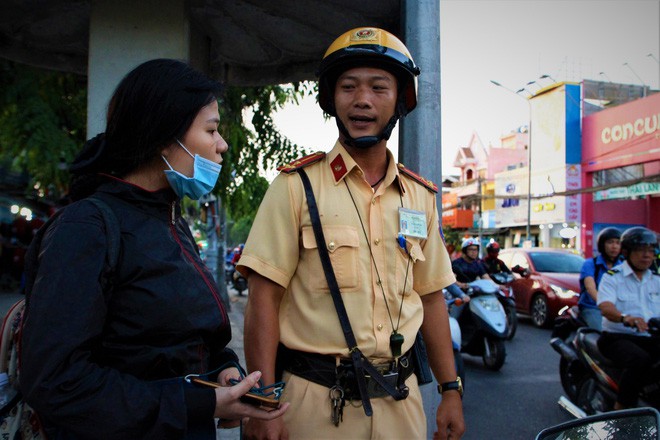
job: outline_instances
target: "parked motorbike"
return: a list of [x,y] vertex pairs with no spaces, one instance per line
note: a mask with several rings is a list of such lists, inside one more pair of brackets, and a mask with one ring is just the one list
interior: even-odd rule
[[472,298],[458,318],[462,337],[461,344],[461,352],[482,357],[483,363],[489,369],[497,371],[503,366],[506,356],[506,351],[504,343],[507,333],[507,325],[506,314],[503,307],[497,298],[499,287],[492,281],[479,279],[467,284],[469,288],[467,293]]
[[513,339],[517,330],[517,324],[518,320],[517,316],[516,305],[513,290],[508,284],[512,282],[514,278],[512,274],[507,272],[500,272],[489,275],[494,282],[500,285],[504,285],[505,289],[499,288],[497,297],[504,309],[507,321],[507,332],[506,339],[509,340]]
[[[570,413],[577,417],[611,411],[616,401],[618,385],[622,370],[601,354],[597,346],[597,342],[600,335],[599,331],[586,327],[579,327],[573,339],[567,343],[558,336],[552,338],[550,344],[562,357],[566,365],[563,368],[560,360],[560,372],[562,385],[567,384],[564,389],[569,394],[569,398],[561,396],[558,403]],[[660,379],[644,386],[640,394],[641,406],[650,406],[660,409]],[[660,316],[649,320],[649,332],[652,337],[660,337]],[[656,364],[654,377],[660,377],[660,364]]]
[[225,273],[225,280],[226,284],[229,284],[233,282],[233,275],[235,271],[235,269],[234,265],[230,262],[225,261],[224,265]]
[[248,287],[246,278],[243,277],[239,271],[234,270],[234,271],[232,275],[232,287],[237,291],[239,296],[243,296],[243,291],[247,290]]

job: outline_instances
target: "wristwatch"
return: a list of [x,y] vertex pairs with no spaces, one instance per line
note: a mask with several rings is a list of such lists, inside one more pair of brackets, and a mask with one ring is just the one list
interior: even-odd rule
[[625,318],[628,315],[623,313],[622,313],[620,317],[620,322],[623,323]]
[[460,377],[456,377],[458,378],[454,381],[453,381],[442,383],[438,385],[438,392],[441,394],[445,392],[446,391],[452,390],[456,390],[458,391],[460,396],[462,397],[463,395],[463,389],[462,382]]

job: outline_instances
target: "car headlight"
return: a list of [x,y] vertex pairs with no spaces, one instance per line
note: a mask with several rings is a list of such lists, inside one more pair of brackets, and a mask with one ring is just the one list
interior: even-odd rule
[[560,297],[565,299],[569,299],[573,297],[579,296],[579,293],[576,292],[570,289],[565,289],[561,287],[551,284],[550,285],[551,289],[554,291],[556,295]]

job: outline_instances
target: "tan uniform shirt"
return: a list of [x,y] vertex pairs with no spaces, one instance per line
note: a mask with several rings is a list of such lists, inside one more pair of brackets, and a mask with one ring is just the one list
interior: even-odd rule
[[[333,150],[320,161],[304,168],[310,179],[318,205],[328,250],[352,327],[361,351],[371,359],[392,359],[389,340],[394,327],[405,337],[402,353],[410,349],[423,319],[421,296],[439,290],[455,281],[448,256],[440,235],[435,195],[425,187],[399,171],[389,150],[389,166],[384,180],[375,192],[364,178],[361,170],[338,141]],[[348,350],[320,261],[301,179],[296,172],[277,176],[267,192],[258,212],[238,265],[238,270],[245,274],[248,268],[286,288],[280,308],[279,322],[281,342],[291,349],[348,357]],[[407,252],[396,242],[400,229],[398,209],[402,207],[423,212],[425,216],[427,239],[406,237]]]

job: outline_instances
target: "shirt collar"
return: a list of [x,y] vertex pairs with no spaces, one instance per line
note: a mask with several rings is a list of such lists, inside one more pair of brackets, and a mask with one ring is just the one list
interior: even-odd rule
[[[599,254],[596,258],[596,264],[599,264],[603,266],[607,267],[607,264],[602,254]],[[614,267],[620,264],[624,260],[623,256],[619,255],[619,257],[614,261],[613,266]]]
[[[329,167],[334,179],[335,185],[339,184],[352,170],[359,167],[338,140],[332,150],[328,153],[327,158]],[[399,171],[391,151],[387,148],[387,153],[389,160],[388,167],[385,178],[383,181],[383,187],[387,187],[392,183],[396,181],[398,187],[401,194],[405,193]]]
[[[629,261],[625,261],[619,266],[624,276],[625,277],[632,276],[636,279],[638,279],[635,274],[633,270],[630,266],[628,262]],[[642,280],[643,282],[646,281],[649,276],[653,276],[649,268],[644,273]]]

